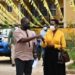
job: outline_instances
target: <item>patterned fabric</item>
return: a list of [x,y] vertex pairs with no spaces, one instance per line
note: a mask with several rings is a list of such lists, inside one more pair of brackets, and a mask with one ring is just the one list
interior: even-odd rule
[[[19,40],[23,38],[27,38],[26,32],[22,30],[19,28],[14,32],[14,36],[15,46],[15,58],[18,58],[22,60],[32,60],[33,58],[33,51],[32,53],[33,49],[33,44],[34,40],[33,40],[29,42],[22,43],[18,43]],[[27,30],[28,36],[29,37],[33,37],[33,32],[31,30]],[[30,42],[30,47],[29,45]]]

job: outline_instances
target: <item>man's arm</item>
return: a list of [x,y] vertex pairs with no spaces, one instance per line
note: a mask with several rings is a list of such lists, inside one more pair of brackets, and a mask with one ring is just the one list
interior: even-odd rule
[[36,35],[36,36],[24,38],[22,38],[18,41],[19,43],[22,42],[23,43],[28,42],[36,38],[39,38],[40,36],[41,35]]

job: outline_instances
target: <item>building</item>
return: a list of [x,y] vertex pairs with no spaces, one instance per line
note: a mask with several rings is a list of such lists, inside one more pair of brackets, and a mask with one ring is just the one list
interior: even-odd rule
[[28,17],[29,21],[30,19],[31,26],[37,26],[35,27],[39,26],[43,26],[43,25],[45,22],[48,26],[50,23],[50,19],[55,18],[59,20],[62,20],[64,23],[65,28],[68,24],[74,23],[75,19],[74,20],[75,16],[75,9],[74,0],[0,0],[0,24],[4,24],[2,25],[6,24],[10,25],[10,24],[14,25],[15,24],[20,24],[20,22],[21,18],[25,16]]

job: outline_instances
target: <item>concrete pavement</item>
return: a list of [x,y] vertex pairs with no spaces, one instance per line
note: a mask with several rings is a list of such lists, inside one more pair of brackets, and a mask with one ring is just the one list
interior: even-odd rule
[[[8,62],[9,58],[7,58],[3,60],[1,60],[2,58],[0,60],[0,75],[16,75],[16,71],[15,67],[12,67],[9,61]],[[42,63],[43,62],[39,61],[36,67],[33,68],[33,72],[32,75],[43,75],[43,70]],[[75,75],[75,74],[66,74],[69,75]],[[3,56],[3,58],[4,58],[4,57]]]

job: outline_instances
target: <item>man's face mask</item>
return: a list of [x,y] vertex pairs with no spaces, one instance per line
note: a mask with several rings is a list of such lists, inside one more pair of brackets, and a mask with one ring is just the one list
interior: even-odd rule
[[53,32],[55,30],[55,26],[50,26],[50,28]]

